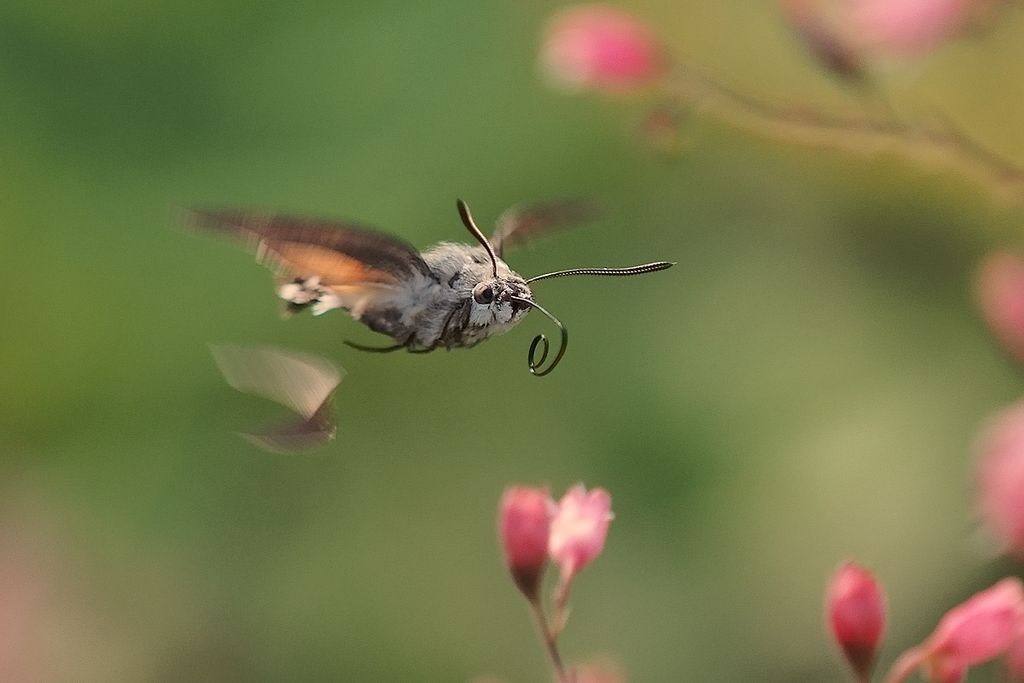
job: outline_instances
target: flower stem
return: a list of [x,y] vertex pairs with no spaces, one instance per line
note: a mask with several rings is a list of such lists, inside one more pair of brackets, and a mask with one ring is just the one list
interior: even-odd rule
[[568,617],[568,602],[574,573],[568,572],[561,575],[558,585],[552,596],[552,616],[550,626],[550,631],[556,639],[565,627]]
[[921,648],[911,648],[899,656],[886,675],[884,679],[884,683],[903,683],[921,664],[924,658]]
[[909,123],[900,119],[889,104],[882,99],[883,109],[875,115],[844,115],[815,110],[811,107],[784,106],[747,94],[726,84],[695,64],[680,60],[664,82],[663,88],[670,98],[734,127],[789,143],[863,153],[887,149],[926,167],[938,162],[972,176],[993,193],[1018,202],[1024,200],[1024,168],[984,147],[964,132],[938,115],[927,124]]
[[549,626],[542,605],[538,599],[530,599],[529,603],[537,624],[539,634],[543,642],[555,675],[555,680],[559,683],[572,683],[572,679],[564,667],[557,645],[558,636]]

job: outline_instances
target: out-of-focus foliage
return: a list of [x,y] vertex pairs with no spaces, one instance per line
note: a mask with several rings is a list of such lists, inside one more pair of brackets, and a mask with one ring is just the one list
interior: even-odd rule
[[[493,516],[508,482],[601,485],[613,493],[616,515],[603,556],[575,585],[573,621],[561,645],[571,661],[608,652],[635,681],[823,681],[845,675],[821,627],[823,584],[837,563],[852,556],[873,569],[889,593],[891,625],[881,664],[927,635],[942,612],[1003,574],[974,539],[969,452],[981,419],[1021,396],[1024,384],[984,331],[971,299],[971,278],[982,254],[1021,243],[1022,205],[1000,203],[953,171],[930,172],[883,153],[869,158],[782,145],[694,117],[678,160],[658,160],[635,136],[646,102],[562,96],[543,87],[534,59],[549,3],[97,2],[77,5],[9,0],[0,7],[0,283],[6,296],[0,347],[0,611],[26,642],[19,665],[51,681],[467,680],[486,673],[514,683],[548,675],[526,613],[499,557]],[[465,197],[482,223],[518,201],[590,195],[605,208],[601,220],[508,257],[525,276],[565,267],[675,260],[677,268],[641,279],[538,282],[537,300],[568,323],[574,342],[558,371],[540,380],[526,370],[526,347],[547,324],[540,317],[471,351],[364,356],[340,344],[373,336],[340,313],[280,321],[267,274],[233,246],[175,230],[172,210],[187,205],[259,206],[360,219],[393,231],[419,246],[466,237],[454,211],[454,197]],[[856,109],[857,92],[821,73],[770,3],[642,1],[627,6],[659,27],[670,48],[705,63],[732,84],[776,101]],[[1024,15],[1009,10],[988,30],[909,63],[880,66],[892,106],[911,116],[946,116],[1010,158],[1024,161]],[[349,372],[338,392],[339,438],[313,456],[281,457],[258,451],[234,434],[274,419],[275,407],[226,387],[207,350],[210,342],[277,345],[325,355]]]

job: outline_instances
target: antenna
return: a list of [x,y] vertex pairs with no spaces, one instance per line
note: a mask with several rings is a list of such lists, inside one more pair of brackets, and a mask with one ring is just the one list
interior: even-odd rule
[[677,264],[673,262],[660,261],[624,268],[577,268],[553,272],[535,276],[525,281],[529,283],[545,279],[582,275],[599,276],[609,276],[622,277],[642,274],[664,270]]
[[457,198],[457,208],[463,223],[469,231],[486,250],[491,260],[493,269],[493,275],[496,280],[498,276],[497,261],[497,257],[493,247],[484,235],[476,225],[471,214],[468,205],[462,200]]

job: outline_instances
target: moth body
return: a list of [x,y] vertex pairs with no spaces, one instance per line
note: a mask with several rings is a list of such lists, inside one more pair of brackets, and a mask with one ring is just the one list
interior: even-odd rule
[[479,245],[441,242],[421,253],[400,239],[348,223],[246,212],[198,210],[189,213],[189,223],[246,240],[260,262],[273,270],[277,277],[277,294],[290,314],[309,308],[315,316],[340,307],[372,330],[390,337],[395,345],[380,348],[348,344],[365,350],[425,352],[440,348],[472,347],[490,337],[508,332],[525,318],[531,308],[537,308],[560,328],[562,345],[544,371],[537,371],[548,355],[548,340],[540,334],[530,347],[530,371],[538,375],[548,374],[563,356],[568,337],[564,326],[534,300],[529,282],[548,278],[581,275],[629,276],[665,269],[674,264],[658,262],[625,268],[577,268],[524,279],[501,258],[505,244],[525,241],[531,236],[562,224],[575,222],[588,213],[580,202],[561,202],[513,208],[501,216],[491,239],[486,238],[475,224],[465,203],[458,201],[459,216]]
[[484,248],[453,243],[442,242],[425,252],[422,257],[438,278],[440,293],[426,315],[421,320],[423,326],[422,335],[417,338],[425,346],[470,347],[489,337],[507,332],[524,319],[530,308],[528,304],[513,301],[512,296],[532,301],[532,292],[524,279],[498,257],[493,267]]

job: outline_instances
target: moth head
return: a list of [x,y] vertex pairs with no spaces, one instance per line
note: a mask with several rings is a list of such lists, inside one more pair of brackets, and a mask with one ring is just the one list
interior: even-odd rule
[[477,227],[466,204],[460,199],[457,206],[464,225],[480,244],[487,258],[482,259],[479,250],[465,272],[469,279],[476,282],[471,291],[470,324],[479,327],[496,324],[509,325],[519,322],[529,310],[532,293],[526,280],[514,272],[498,257],[489,241]]
[[532,300],[532,293],[525,281],[513,274],[506,278],[488,278],[475,285],[470,294],[472,300],[470,316],[471,323],[481,326],[491,324],[513,324],[519,322],[529,310],[530,306],[523,302]]
[[[485,250],[489,258],[489,273],[481,273],[481,278],[472,291],[473,306],[470,317],[470,322],[477,325],[518,322],[531,308],[535,308],[552,321],[558,328],[561,336],[560,345],[553,359],[545,366],[551,345],[544,334],[536,335],[530,346],[528,356],[529,369],[532,374],[542,376],[550,373],[560,361],[566,351],[569,333],[563,323],[534,300],[529,283],[546,279],[585,275],[622,277],[642,274],[666,269],[676,264],[669,262],[656,262],[624,268],[577,268],[546,273],[525,280],[514,273],[498,258],[492,245],[476,225],[465,202],[459,199],[457,205],[460,216],[465,226]],[[490,315],[491,323],[486,322]]]

